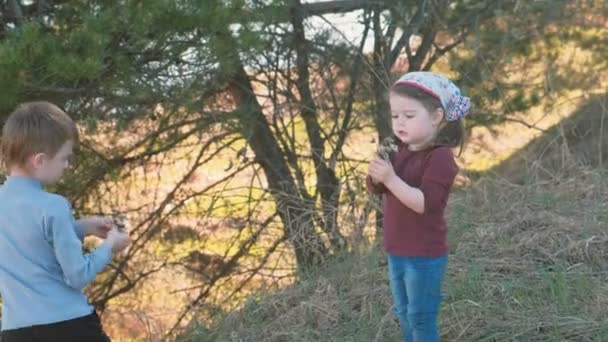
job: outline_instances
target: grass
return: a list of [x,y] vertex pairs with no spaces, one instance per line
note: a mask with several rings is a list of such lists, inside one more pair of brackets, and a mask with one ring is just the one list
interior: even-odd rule
[[[608,158],[606,136],[597,124],[605,114],[603,96],[591,100],[562,122],[531,142],[515,155],[480,176],[452,196],[449,207],[449,236],[451,251],[440,324],[443,341],[608,341],[608,230],[608,171],[602,162]],[[273,292],[261,291],[252,295],[242,309],[225,315],[213,323],[194,325],[178,341],[400,341],[398,322],[393,314],[384,256],[377,247],[333,258],[322,269],[290,286]]]
[[533,184],[513,185],[499,179],[485,178],[465,193],[460,194],[461,210],[467,211],[456,222],[456,229],[467,227],[458,237],[446,286],[447,296],[442,323],[444,337],[448,341],[608,341],[607,318],[608,288],[605,284],[608,279],[608,235],[605,231],[607,221],[600,213],[608,209],[604,200],[608,186],[605,171],[578,169],[575,177]]
[[[483,177],[468,188],[452,196],[449,213],[451,250],[440,323],[443,341],[608,341],[608,233],[605,228],[608,224],[607,211],[608,180],[606,170],[573,165],[559,179],[541,180],[530,174],[530,183],[516,184],[495,175]],[[240,311],[231,313],[210,328],[197,327],[178,340],[187,341],[400,341],[399,327],[391,308],[391,300],[384,257],[377,247],[366,251],[337,257],[313,275],[277,292],[253,295]]]
[[[561,232],[553,238],[544,215],[576,217],[586,225],[596,220],[606,221],[606,210],[600,206],[592,206],[579,212],[563,204],[560,212],[554,212],[553,207],[568,202],[549,189],[541,190],[545,183],[533,183],[537,190],[526,190],[516,204],[511,197],[498,197],[503,192],[518,194],[517,186],[491,176],[455,197],[450,214],[452,226],[450,233],[453,249],[443,322],[444,336],[450,340],[505,339],[512,331],[503,326],[522,312],[531,322],[541,323],[540,331],[548,331],[547,323],[533,315],[535,305],[545,305],[549,300],[525,299],[537,294],[554,294],[552,299],[577,295],[568,285],[576,271],[592,272],[592,276],[581,275],[581,283],[595,285],[597,272],[553,256],[550,248],[528,255],[535,244],[562,238],[557,245],[570,243],[568,232]],[[382,255],[376,248],[338,258],[312,276],[285,290],[272,294],[260,292],[244,308],[211,327],[213,331],[202,325],[195,329],[197,337],[183,338],[202,341],[213,340],[284,340],[389,341],[398,339],[398,328],[390,311],[390,299]],[[488,129],[476,128],[473,140],[481,147],[469,146],[460,161],[470,171],[482,173],[510,158],[531,138],[531,132],[515,122],[498,126],[499,139]],[[228,217],[242,217],[247,211],[246,195],[252,171],[246,171],[230,183],[230,190],[225,190],[216,206],[210,206],[216,200],[203,195],[189,202],[179,214],[194,228],[200,224],[193,222],[203,217],[214,224]],[[145,315],[155,311],[161,313],[149,319],[169,324],[171,314],[178,313],[187,301],[187,293],[177,303],[171,289],[186,288],[187,279],[176,279],[170,269],[159,281],[145,281],[145,291],[133,293],[131,299]],[[161,240],[150,245],[157,258],[167,256],[171,260],[180,260],[194,250],[216,255],[231,254],[230,243],[237,233],[232,230],[223,230],[206,236],[204,241],[186,241],[165,246]],[[136,173],[123,182],[116,181],[112,184],[117,194],[124,188],[152,188],[154,193],[165,194],[187,169],[187,158],[177,158],[184,149],[176,149],[171,155],[182,162],[162,167],[162,176],[151,187],[146,177]],[[232,150],[223,153],[197,172],[190,186],[196,188],[223,177],[230,160],[235,160],[236,151],[245,144],[239,140]],[[375,155],[374,131],[365,130],[351,134],[344,149],[345,155],[368,160]],[[559,106],[559,111],[545,117],[546,108],[539,106],[521,116],[544,129],[567,117],[578,103]],[[298,118],[287,125],[299,143],[298,152],[304,155],[308,152],[304,123]],[[313,164],[305,157],[300,161],[306,180],[306,188],[312,192],[315,179]],[[148,192],[139,196],[121,196],[117,202],[127,207],[134,207],[154,197]],[[108,321],[120,321],[125,308],[132,308],[132,303],[115,301],[110,307],[119,309],[117,317]],[[132,322],[112,336],[135,335]],[[251,253],[243,262],[245,266],[255,266],[261,256]],[[568,299],[556,300],[559,310],[569,313]],[[525,214],[525,204],[540,210],[539,216]],[[523,270],[519,273],[504,273],[505,263]],[[266,202],[257,209],[261,212],[271,212],[273,202]],[[353,169],[364,172],[368,164],[352,162]],[[542,227],[538,236],[517,234]],[[505,298],[491,298],[497,302],[488,301],[486,297],[495,295],[492,291],[500,291]],[[342,180],[351,170],[337,168],[337,174]],[[253,192],[254,198],[260,198],[266,194],[257,188]],[[550,289],[540,286],[552,282],[563,285]],[[492,216],[507,209],[512,217]],[[152,292],[157,298],[146,301],[146,292]],[[252,284],[246,291],[254,291],[263,285]],[[519,336],[517,331],[514,340],[527,340],[527,335]],[[476,193],[487,202],[482,203],[470,193]],[[265,252],[264,246],[256,246],[257,254]],[[147,336],[162,336],[164,327],[157,332]],[[595,247],[598,240],[592,238],[588,244]],[[556,263],[550,268],[546,263],[543,258]],[[515,306],[512,313],[499,311]],[[504,228],[512,220],[517,227]],[[345,234],[350,224],[342,221]],[[228,290],[219,289],[215,298]],[[504,207],[521,203],[524,207]],[[530,271],[535,277],[521,276]],[[589,236],[576,236],[586,242]],[[501,249],[505,255],[492,255]],[[159,309],[150,311],[150,303]],[[521,215],[531,216],[520,222]],[[527,305],[519,312],[517,305]],[[229,290],[233,284],[226,283],[225,288]],[[561,178],[548,186],[557,185]],[[262,180],[257,187],[265,187]],[[532,240],[524,244],[524,237]],[[515,276],[523,278],[512,281]]]

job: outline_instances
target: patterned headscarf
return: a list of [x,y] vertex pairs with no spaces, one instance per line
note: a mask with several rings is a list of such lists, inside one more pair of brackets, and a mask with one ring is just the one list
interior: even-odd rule
[[444,108],[447,121],[453,121],[464,118],[469,113],[470,107],[470,98],[465,96],[461,96],[459,88],[448,79],[441,75],[431,72],[411,72],[402,76],[393,86],[398,85],[409,85],[417,88],[438,99]]

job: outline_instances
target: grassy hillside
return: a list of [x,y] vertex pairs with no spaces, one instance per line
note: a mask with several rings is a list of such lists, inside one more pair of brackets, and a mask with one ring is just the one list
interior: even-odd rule
[[[448,341],[608,341],[608,233],[605,228],[608,223],[608,208],[605,199],[608,194],[607,173],[599,170],[578,169],[578,176],[557,181],[520,185],[489,178],[480,181],[467,191],[455,196],[450,213],[452,228],[452,250],[446,286],[446,295],[441,318],[442,336]],[[251,301],[244,309],[229,316],[210,332],[201,330],[181,340],[188,341],[398,341],[398,326],[391,311],[391,302],[383,256],[376,248],[363,254],[345,256],[333,261],[316,275],[282,291]]]
[[525,182],[525,178],[530,175],[538,176],[542,179],[548,179],[565,176],[573,165],[583,165],[593,168],[608,168],[608,95],[604,94],[592,97],[583,103],[569,116],[526,145],[526,147],[512,157],[491,170],[490,174],[496,174],[519,183]]
[[[513,157],[478,179],[467,188],[453,195],[449,211],[451,252],[441,319],[443,341],[608,341],[608,171],[605,166],[608,130],[603,122],[603,98],[595,98],[563,123],[532,142]],[[399,341],[399,328],[392,310],[384,257],[377,247],[363,252],[337,257],[316,273],[294,285],[272,294],[262,293],[248,302],[241,311],[232,313],[210,328],[195,327],[179,340],[186,341]]]

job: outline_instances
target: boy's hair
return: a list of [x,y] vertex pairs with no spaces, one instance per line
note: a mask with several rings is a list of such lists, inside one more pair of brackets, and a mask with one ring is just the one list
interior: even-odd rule
[[53,158],[65,142],[71,140],[77,143],[78,137],[78,132],[76,124],[64,111],[54,104],[45,101],[22,103],[9,115],[4,124],[0,146],[0,152],[4,163],[7,168],[14,166],[25,166],[28,158],[37,153],[45,153]]
[[[432,146],[459,147],[461,153],[463,146],[465,133],[462,119],[458,119],[454,121],[447,121],[444,114],[443,121],[445,124],[440,130]],[[396,84],[391,88],[391,92],[397,95],[411,98],[417,100],[431,113],[438,109],[443,109],[445,114],[446,109],[442,107],[441,101],[437,98],[422,90],[416,87],[404,84]]]

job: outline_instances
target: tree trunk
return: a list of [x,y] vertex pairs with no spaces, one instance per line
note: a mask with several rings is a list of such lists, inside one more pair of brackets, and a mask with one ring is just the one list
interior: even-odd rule
[[314,101],[310,87],[309,64],[308,53],[309,55],[308,43],[305,37],[302,6],[299,0],[293,0],[290,9],[291,21],[293,28],[293,45],[296,52],[297,76],[297,87],[300,97],[301,105],[300,109],[311,146],[311,153],[317,179],[317,188],[321,196],[321,205],[323,216],[323,229],[328,236],[333,248],[339,250],[346,246],[346,240],[340,232],[337,223],[340,192],[340,183],[333,170],[329,168],[325,160],[325,142],[321,136],[321,129],[318,119],[317,107]]
[[299,196],[296,184],[263,113],[260,105],[253,91],[250,80],[239,60],[235,57],[231,64],[232,72],[229,89],[235,100],[241,113],[239,119],[242,131],[256,156],[256,160],[261,166],[264,171],[270,191],[274,199],[285,230],[286,237],[293,245],[299,272],[304,272],[317,265],[327,256],[327,250],[322,240],[315,230],[314,217],[314,204]]
[[[385,61],[386,45],[384,41],[386,38],[383,33],[380,21],[380,10],[375,10],[373,19],[374,25],[374,41],[373,68],[374,72],[373,76],[374,114],[374,121],[378,134],[377,138],[379,143],[386,138],[392,135],[392,127],[390,117],[390,108],[388,100],[388,90],[390,86],[390,71],[393,65],[386,65]],[[376,241],[381,241],[383,234],[383,211],[380,209],[376,209],[376,230],[375,235]]]

